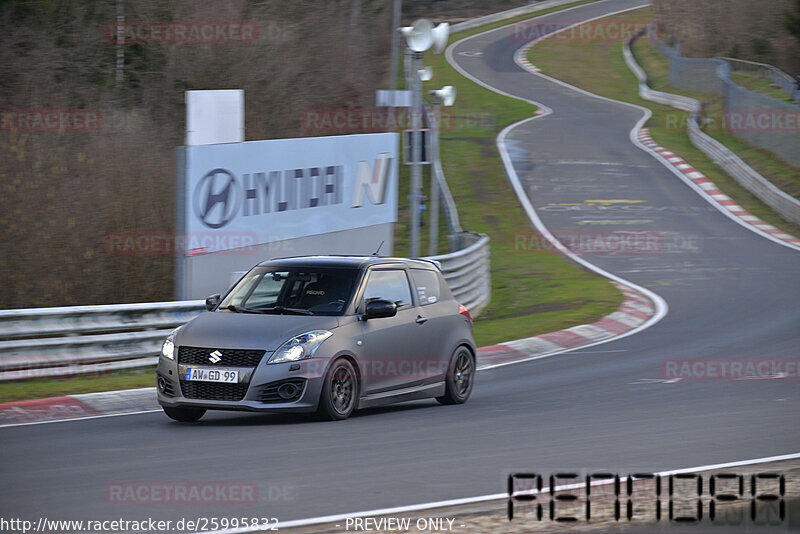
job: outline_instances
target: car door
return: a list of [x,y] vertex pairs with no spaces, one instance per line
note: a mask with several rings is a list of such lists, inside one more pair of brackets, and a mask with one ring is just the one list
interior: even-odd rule
[[422,347],[418,329],[425,324],[417,324],[418,310],[414,302],[406,270],[402,268],[374,268],[369,271],[364,287],[362,299],[362,310],[369,300],[384,299],[397,303],[397,314],[393,317],[372,319],[361,322],[362,382],[365,394],[372,394],[408,386],[420,382],[422,378],[419,368],[419,357]]
[[441,286],[444,282],[439,272],[429,269],[411,268],[409,271],[414,288],[418,306],[418,316],[424,320],[417,319],[421,326],[417,330],[417,334],[423,344],[424,352],[420,354],[426,359],[425,367],[425,377],[429,379],[444,378],[454,347],[450,345],[451,341],[449,335],[453,325],[454,306],[452,301],[443,301],[443,297],[448,295],[447,289]]

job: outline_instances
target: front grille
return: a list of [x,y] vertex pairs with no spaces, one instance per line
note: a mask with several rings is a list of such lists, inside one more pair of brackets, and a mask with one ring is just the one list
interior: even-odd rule
[[241,401],[244,397],[248,388],[249,383],[221,383],[194,381],[180,381],[182,393],[184,397],[191,399],[226,401]]
[[221,359],[215,364],[221,366],[248,367],[256,367],[264,355],[266,350],[226,349],[204,348],[185,346],[178,347],[178,364],[206,365],[214,365],[209,359],[210,354],[216,350],[222,354]]
[[[293,378],[274,382],[265,385],[260,395],[258,400],[263,403],[273,403],[290,402],[300,398],[304,389],[307,380],[303,378]],[[284,398],[279,395],[278,389],[286,384],[290,384],[294,386],[295,394],[289,398]]]

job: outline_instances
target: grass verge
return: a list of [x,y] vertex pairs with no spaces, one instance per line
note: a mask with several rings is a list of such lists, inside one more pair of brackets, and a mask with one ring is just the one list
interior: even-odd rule
[[[786,221],[734,180],[691,143],[685,129],[688,114],[670,107],[643,100],[638,95],[637,80],[625,64],[622,53],[623,40],[586,43],[551,39],[540,42],[529,51],[528,59],[546,74],[599,95],[649,108],[654,114],[646,125],[655,141],[678,154],[718,185],[720,189],[751,213],[792,235],[800,236],[800,227]],[[750,146],[727,132],[713,132],[714,136],[766,178],[789,193],[794,194],[800,184],[800,174],[797,168],[783,162],[770,152]],[[651,88],[696,98],[705,104],[705,114],[721,113],[721,102],[712,95],[677,90],[667,85],[668,62],[646,40],[639,40],[633,50],[635,57],[649,75]],[[651,19],[655,16],[651,8],[644,8],[631,13],[624,13],[598,22],[629,19],[633,16],[638,20]]]
[[744,88],[787,103],[795,103],[790,96],[778,86],[773,83],[768,79],[757,75],[733,72],[730,79],[737,85]]
[[155,386],[154,368],[143,368],[141,369],[114,371],[92,375],[58,378],[44,378],[0,383],[0,402],[6,402],[96,392],[147,387]]

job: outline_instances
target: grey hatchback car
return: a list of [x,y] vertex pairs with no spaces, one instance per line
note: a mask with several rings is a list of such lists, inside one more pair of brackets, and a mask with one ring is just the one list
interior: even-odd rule
[[393,258],[336,256],[313,256],[274,260],[256,265],[222,298],[216,294],[206,300],[207,311],[171,333],[163,344],[156,375],[158,401],[170,418],[188,423],[199,420],[208,409],[268,412],[316,412],[326,420],[346,419],[355,409],[431,397],[446,405],[466,402],[473,388],[476,368],[475,351],[470,313],[454,299],[437,265],[430,261]]

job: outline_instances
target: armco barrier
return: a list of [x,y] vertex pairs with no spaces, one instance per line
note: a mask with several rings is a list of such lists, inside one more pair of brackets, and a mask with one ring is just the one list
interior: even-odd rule
[[795,81],[790,75],[771,65],[744,60],[726,57],[719,57],[719,59],[726,61],[734,72],[741,72],[761,77],[769,80],[796,102],[800,101],[800,90],[797,86]]
[[[669,63],[669,84],[680,89],[717,95],[722,99],[725,115],[729,117],[739,117],[742,122],[749,116],[754,120],[756,116],[770,119],[765,127],[748,127],[732,129],[732,133],[752,145],[769,150],[791,164],[800,165],[800,152],[798,148],[798,136],[796,132],[796,117],[800,115],[800,106],[740,87],[731,80],[730,73],[732,69],[731,63],[718,58],[688,58],[681,55],[679,45],[671,47],[656,37],[651,36],[651,42],[659,53],[666,57]],[[775,120],[776,127],[768,126]]]
[[488,304],[491,296],[491,281],[489,255],[490,251],[489,242],[489,237],[484,234],[464,233],[461,238],[461,243],[467,246],[463,249],[449,254],[426,258],[440,262],[442,272],[455,298],[468,309],[473,317],[478,316]]
[[162,341],[171,330],[185,323],[202,311],[204,301],[182,301],[153,303],[0,310],[0,381],[42,377],[56,377],[146,366],[155,364]]
[[623,48],[624,59],[639,81],[639,94],[643,99],[672,106],[692,113],[687,123],[687,132],[693,145],[702,151],[716,164],[722,168],[740,184],[787,220],[800,225],[800,201],[781,190],[758,173],[725,146],[701,130],[697,121],[701,107],[700,102],[691,98],[653,90],[648,86],[646,74],[634,58],[630,47],[644,32],[639,32],[626,42]]
[[645,72],[635,60],[632,54],[630,46],[633,42],[644,34],[643,31],[637,33],[630,41],[625,43],[623,47],[623,56],[627,65],[637,78],[639,94],[643,99],[670,106],[686,111],[694,113],[699,112],[701,108],[700,103],[696,100],[691,98],[653,90],[647,83],[647,76]]
[[[43,377],[60,377],[155,365],[162,342],[171,330],[187,322],[204,310],[204,300],[190,301],[0,310],[0,381],[7,381]],[[490,294],[489,252],[489,237],[465,232],[460,240],[469,246],[453,253],[429,258],[438,261],[449,286],[456,297],[476,317],[488,303]]]

